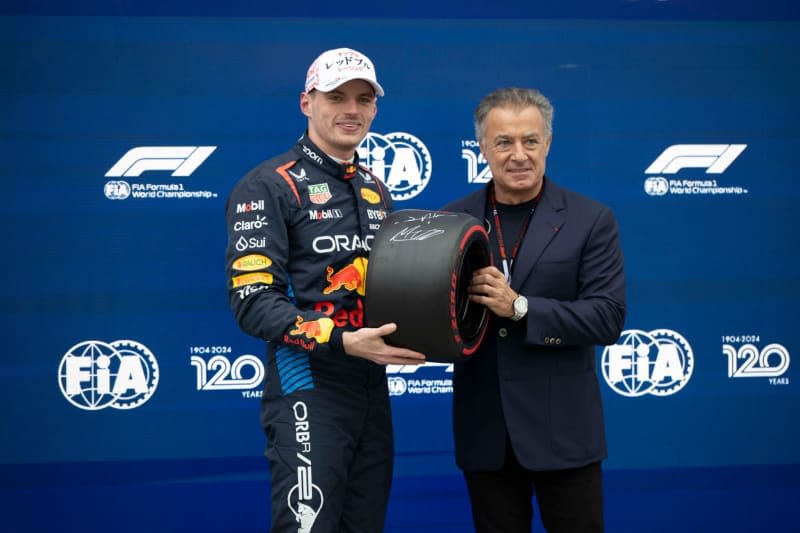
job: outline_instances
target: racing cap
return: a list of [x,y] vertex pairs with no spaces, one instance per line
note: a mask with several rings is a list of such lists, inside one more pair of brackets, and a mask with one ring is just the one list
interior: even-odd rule
[[311,65],[308,70],[305,85],[305,93],[315,89],[324,92],[329,92],[349,81],[357,79],[363,80],[371,84],[377,96],[384,96],[383,88],[377,81],[376,72],[372,61],[366,56],[355,50],[347,48],[339,48],[323,52]]

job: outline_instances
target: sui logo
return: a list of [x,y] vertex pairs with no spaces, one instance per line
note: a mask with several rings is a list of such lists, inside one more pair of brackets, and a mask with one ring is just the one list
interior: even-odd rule
[[93,411],[111,407],[117,409],[132,409],[145,403],[155,392],[159,377],[158,365],[152,352],[143,344],[130,340],[120,340],[109,343],[92,340],[78,343],[69,349],[62,358],[59,368],[59,385],[66,399],[75,406],[81,409]]
[[694,359],[692,348],[683,336],[674,331],[666,329],[657,329],[649,332],[638,330],[623,331],[617,344],[605,347],[602,356],[602,372],[607,383],[614,391],[623,396],[636,397],[651,394],[655,396],[667,396],[676,393],[686,385],[692,374],[694,366]]
[[407,200],[416,196],[422,192],[429,182],[432,171],[432,163],[430,154],[426,146],[416,137],[410,134],[402,132],[394,132],[382,135],[370,131],[358,147],[359,161],[367,166],[373,174],[384,182],[390,190],[392,198],[397,201]]

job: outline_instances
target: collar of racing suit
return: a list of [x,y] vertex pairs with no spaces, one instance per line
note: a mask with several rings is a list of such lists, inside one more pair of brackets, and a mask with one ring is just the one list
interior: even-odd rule
[[343,180],[352,178],[355,175],[358,168],[358,154],[356,151],[352,162],[339,163],[326,154],[310,140],[306,131],[298,140],[293,149],[299,156],[322,169],[325,173]]

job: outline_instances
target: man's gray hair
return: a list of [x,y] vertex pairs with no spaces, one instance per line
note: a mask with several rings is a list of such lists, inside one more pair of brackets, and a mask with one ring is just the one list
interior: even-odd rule
[[552,135],[552,125],[554,110],[549,100],[539,90],[513,87],[497,89],[483,98],[476,109],[474,117],[475,134],[478,142],[482,141],[485,130],[485,120],[491,110],[498,107],[507,107],[515,109],[522,109],[533,106],[537,107],[543,116],[545,133],[548,137]]

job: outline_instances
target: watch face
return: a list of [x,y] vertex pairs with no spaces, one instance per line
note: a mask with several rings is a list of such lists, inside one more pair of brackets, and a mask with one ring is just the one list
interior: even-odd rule
[[528,300],[521,296],[514,300],[513,305],[515,313],[525,313],[527,310],[527,301]]

